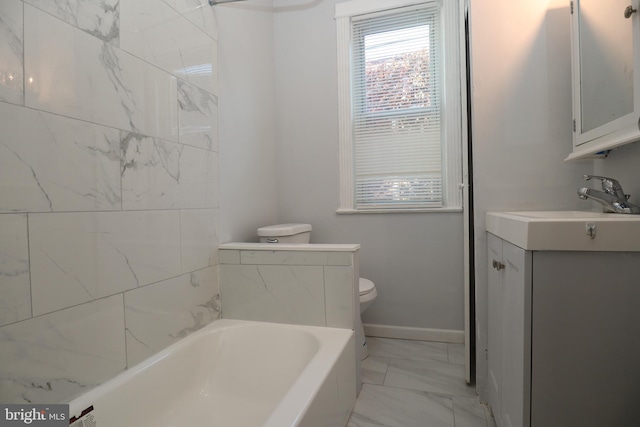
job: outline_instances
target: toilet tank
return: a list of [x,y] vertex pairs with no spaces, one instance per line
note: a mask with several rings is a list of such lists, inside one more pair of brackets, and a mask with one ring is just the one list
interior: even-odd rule
[[261,243],[309,243],[310,239],[310,235],[312,228],[310,224],[288,223],[290,224],[284,224],[274,225],[258,228],[257,232]]

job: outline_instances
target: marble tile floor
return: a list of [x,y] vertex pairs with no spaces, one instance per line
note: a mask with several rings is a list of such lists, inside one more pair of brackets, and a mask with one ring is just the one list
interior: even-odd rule
[[495,423],[487,407],[480,403],[473,386],[466,385],[464,378],[464,348],[462,344],[455,344],[368,337],[369,357],[363,361],[362,367],[363,387],[351,415],[347,427],[495,427]]

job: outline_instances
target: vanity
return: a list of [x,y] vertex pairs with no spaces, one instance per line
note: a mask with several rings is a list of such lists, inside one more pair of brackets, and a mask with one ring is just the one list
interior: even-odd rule
[[640,216],[574,211],[552,212],[489,212],[486,217],[488,248],[488,375],[489,401],[498,427],[593,427],[638,425],[640,417]]

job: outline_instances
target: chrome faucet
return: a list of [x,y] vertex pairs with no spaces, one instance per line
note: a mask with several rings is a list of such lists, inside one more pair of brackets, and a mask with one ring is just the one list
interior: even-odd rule
[[589,188],[580,188],[578,191],[578,197],[585,200],[590,199],[596,201],[603,207],[603,212],[608,213],[633,214],[640,214],[640,207],[628,202],[630,196],[625,194],[619,182],[614,179],[606,177],[590,175],[584,175],[584,178],[587,182],[593,178],[600,179],[602,184],[602,191]]

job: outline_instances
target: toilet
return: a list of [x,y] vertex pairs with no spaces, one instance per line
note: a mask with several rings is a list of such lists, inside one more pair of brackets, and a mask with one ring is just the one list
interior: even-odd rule
[[[261,243],[289,243],[308,244],[310,240],[310,236],[312,228],[311,224],[290,223],[267,226],[258,228],[257,233]],[[368,349],[361,318],[362,313],[370,306],[377,296],[377,291],[373,282],[370,280],[360,277],[359,284],[360,316],[356,316],[356,328],[355,332],[358,345],[359,356],[361,360],[365,359],[368,355]]]
[[359,282],[360,315],[357,319],[356,330],[356,342],[361,344],[359,347],[360,360],[365,360],[368,356],[368,348],[366,339],[363,328],[361,317],[362,313],[370,306],[377,296],[377,291],[373,282],[368,279],[360,277]]

